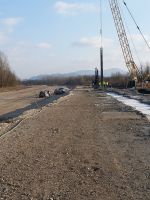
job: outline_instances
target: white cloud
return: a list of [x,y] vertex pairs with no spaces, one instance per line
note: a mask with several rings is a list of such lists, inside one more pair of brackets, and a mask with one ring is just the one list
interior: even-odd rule
[[[84,47],[92,47],[99,48],[101,46],[100,41],[100,37],[94,36],[96,37],[83,37],[81,38],[77,41],[73,42],[73,46]],[[128,35],[128,37],[130,45],[131,49],[132,48],[132,44],[133,45],[130,39],[130,36],[131,36],[132,40],[134,44],[138,51],[138,49],[139,49],[143,50],[141,49],[147,48],[147,46],[142,37],[140,34],[134,34],[130,35]],[[103,44],[104,48],[111,48],[117,45],[117,46],[119,45],[119,41],[118,40],[116,41],[115,39],[115,42],[112,38],[108,38],[104,37],[103,40]],[[148,43],[150,43],[150,35],[146,34],[144,36]]]
[[[142,35],[140,34],[132,34],[131,37],[132,35],[133,39],[140,41],[142,40],[143,41]],[[146,40],[150,40],[150,35],[147,34],[143,34],[143,36],[144,36]]]
[[55,6],[56,11],[61,14],[65,14],[68,15],[66,14],[72,15],[77,14],[81,12],[95,12],[97,10],[97,6],[95,4],[91,3],[69,3],[62,1],[58,1],[57,3],[56,1],[54,8]]
[[2,23],[7,26],[13,26],[18,24],[24,19],[17,17],[19,18],[6,18],[1,20],[1,24]]
[[[115,66],[113,67],[123,66],[126,68],[123,55],[122,52],[119,42],[117,38],[114,40],[110,38],[105,38],[104,36],[103,40],[104,54],[104,58],[105,66]],[[133,34],[131,35],[133,42],[134,40],[134,47],[130,40],[130,37],[129,39],[131,51],[133,55],[134,60],[137,65],[140,66],[139,61],[140,58],[141,63],[145,63],[149,61],[150,59],[150,52],[146,44],[140,34]],[[95,51],[95,55],[99,54],[99,51],[96,49],[100,48],[100,38],[98,37],[83,37],[78,41],[74,42],[73,45],[74,46],[81,48],[85,47],[87,48],[86,51],[88,50],[92,52],[93,51]],[[150,40],[150,36],[147,34],[144,35],[148,43]],[[136,50],[135,52],[135,48],[136,46]],[[93,49],[93,50],[91,49],[92,47]]]
[[15,26],[19,24],[23,21],[23,18],[19,17],[14,18],[16,17],[12,17],[10,18],[5,18],[0,20],[1,25],[3,25],[7,32],[13,32]]
[[4,45],[4,46],[10,42],[11,42],[12,38],[11,40],[11,35],[10,35],[14,30],[15,26],[21,22],[22,20],[22,18],[18,18],[20,17],[16,18],[8,18],[0,19],[0,45]]
[[[114,40],[113,39],[108,37],[104,37],[103,39],[104,55],[104,63],[105,69],[111,68],[115,68],[121,66],[122,66],[123,69],[126,69],[123,56],[121,50],[121,48],[118,41]],[[101,46],[100,37],[94,36],[96,37],[84,37],[73,43],[73,46],[79,47],[80,49],[82,48],[86,48],[86,50],[83,50],[87,52],[87,51],[91,52],[91,56],[86,58],[84,62],[83,60],[83,66],[85,62],[85,66],[99,66],[100,64],[99,57],[100,52],[99,49]],[[93,58],[92,60],[90,59]]]
[[51,44],[44,42],[40,43],[38,43],[37,46],[38,48],[45,49],[50,49],[51,48]]
[[[97,48],[101,46],[100,39],[99,37],[84,37],[80,39],[80,40],[73,43],[74,46],[89,47],[93,47]],[[113,40],[109,38],[103,38],[103,44],[107,49],[107,47],[111,47],[113,44]]]
[[0,34],[0,45],[2,45],[7,44],[10,40],[10,39],[7,34],[1,31]]
[[[32,43],[29,41],[17,41],[19,42],[15,42],[9,46],[10,47],[5,48],[5,52],[8,57],[10,63],[13,69],[20,78],[28,78],[36,74],[36,73],[39,74],[45,73],[43,74],[49,73],[50,68],[50,64],[55,56],[50,48],[50,43],[48,47],[48,44],[47,46],[42,43],[37,43],[39,44],[33,43]],[[44,52],[43,50],[44,47]]]

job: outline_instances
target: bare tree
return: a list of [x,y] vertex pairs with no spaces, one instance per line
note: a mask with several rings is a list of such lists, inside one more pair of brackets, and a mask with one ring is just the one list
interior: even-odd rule
[[14,86],[15,85],[18,83],[18,78],[16,76],[10,69],[9,63],[7,58],[3,52],[0,52],[0,87]]

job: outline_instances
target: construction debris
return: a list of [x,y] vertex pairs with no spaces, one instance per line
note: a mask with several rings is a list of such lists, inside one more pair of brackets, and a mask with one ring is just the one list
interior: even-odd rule
[[56,90],[55,88],[54,94],[57,95],[65,94],[67,91],[65,88],[57,88]]
[[47,98],[51,96],[50,92],[48,91],[40,91],[39,96],[39,98]]

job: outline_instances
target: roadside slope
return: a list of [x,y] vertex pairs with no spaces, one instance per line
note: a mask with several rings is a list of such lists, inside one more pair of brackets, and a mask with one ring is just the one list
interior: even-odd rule
[[28,199],[41,200],[75,200],[79,199],[88,200],[92,200],[141,199],[148,200],[150,195],[150,182],[149,177],[150,159],[148,155],[150,154],[149,146],[150,142],[149,135],[149,123],[146,119],[129,108],[102,93],[98,93],[81,89],[80,91],[76,90],[73,94],[60,99],[54,105],[47,107],[38,115],[24,121],[15,129],[11,133],[3,135],[0,140],[0,198],[10,200],[17,199],[24,200]]

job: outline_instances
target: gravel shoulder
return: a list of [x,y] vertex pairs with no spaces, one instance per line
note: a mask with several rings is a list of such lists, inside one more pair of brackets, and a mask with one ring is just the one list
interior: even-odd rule
[[80,200],[136,200],[149,200],[150,192],[150,124],[147,118],[134,111],[131,107],[126,106],[104,93],[85,88],[78,88],[66,96],[58,99],[55,103],[44,108],[40,113],[29,118],[24,119],[19,125],[10,132],[0,137],[0,199],[13,200]]

